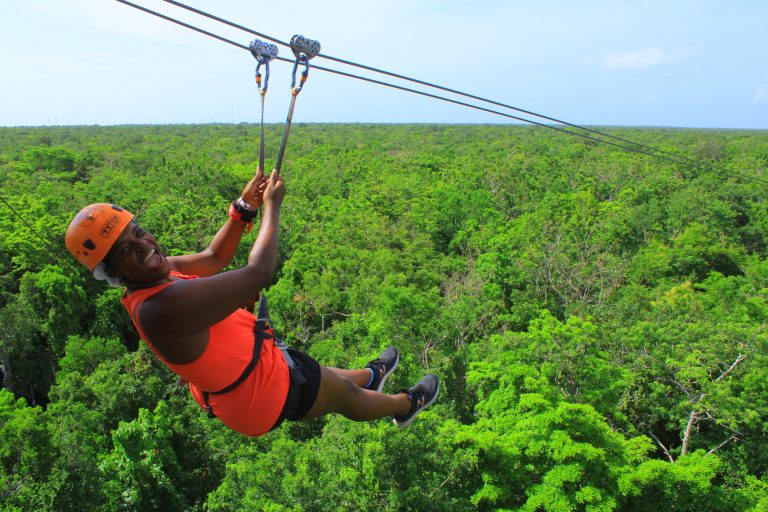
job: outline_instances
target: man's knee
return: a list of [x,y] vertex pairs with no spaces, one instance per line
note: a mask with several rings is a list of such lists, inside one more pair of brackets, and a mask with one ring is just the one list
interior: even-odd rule
[[343,398],[340,399],[338,412],[349,418],[357,415],[358,410],[361,405],[360,401],[363,399],[363,393],[360,387],[356,385],[353,381],[344,377],[340,377],[343,381]]
[[353,388],[357,387],[351,380],[336,374],[324,367],[323,366],[321,375],[320,388],[314,404],[305,417],[307,419],[311,419],[324,414],[333,413],[341,413],[349,408],[354,401]]
[[353,403],[362,395],[361,390],[351,379],[344,377],[340,377],[343,382],[343,389],[344,395],[346,399],[345,402],[348,403]]

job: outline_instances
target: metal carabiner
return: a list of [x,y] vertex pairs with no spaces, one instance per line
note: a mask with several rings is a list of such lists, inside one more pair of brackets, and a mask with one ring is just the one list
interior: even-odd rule
[[[302,55],[303,56],[297,58],[294,64],[292,75],[291,91],[294,96],[299,94],[308,77],[309,71],[309,62],[306,56]],[[301,76],[298,87],[296,85],[296,75],[300,62],[304,62],[304,69],[301,74]]]
[[[258,88],[261,93],[264,94],[266,93],[268,87],[269,73],[269,60],[264,62],[258,62],[255,72],[255,80]],[[265,75],[262,88],[262,76],[259,70],[263,63],[265,66]]]
[[[309,70],[309,60],[313,58],[319,54],[321,46],[318,41],[306,38],[300,35],[294,35],[290,41],[290,46],[296,58],[294,65],[292,76],[291,91],[294,96],[298,95],[302,88],[308,78]],[[298,87],[296,84],[296,74],[300,63],[304,63],[304,70],[301,75]]]
[[[255,79],[258,87],[261,93],[265,94],[268,86],[269,74],[269,62],[278,56],[278,49],[276,45],[263,42],[255,38],[249,45],[249,49],[257,62],[255,73]],[[262,76],[260,72],[261,65],[265,65],[265,76],[262,88]]]

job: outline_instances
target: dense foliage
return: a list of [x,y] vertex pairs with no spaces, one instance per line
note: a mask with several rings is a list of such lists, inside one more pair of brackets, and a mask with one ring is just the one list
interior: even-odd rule
[[[0,188],[7,203],[0,205],[0,503],[1,510],[436,510],[606,511],[615,510],[768,510],[768,212],[764,182],[768,177],[768,132],[613,129],[617,135],[702,160],[734,174],[691,169],[536,128],[500,126],[299,125],[294,127],[284,174],[288,192],[283,208],[279,271],[268,294],[278,329],[289,342],[330,366],[359,367],[391,343],[401,349],[402,362],[386,389],[404,388],[431,370],[442,377],[441,398],[406,430],[385,421],[358,424],[336,416],[285,426],[259,439],[244,438],[205,416],[173,377],[139,341],[119,302],[120,290],[108,290],[76,265],[63,248],[63,233],[74,212],[90,202],[113,201],[133,211],[171,255],[201,250],[226,218],[226,208],[253,172],[258,140],[256,126],[191,126],[0,128]],[[267,149],[275,153],[281,127],[269,126]],[[235,262],[243,264],[250,244],[244,241]]]

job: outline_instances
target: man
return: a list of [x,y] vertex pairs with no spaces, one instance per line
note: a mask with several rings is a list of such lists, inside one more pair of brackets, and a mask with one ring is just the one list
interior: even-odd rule
[[[154,237],[135,222],[133,214],[115,205],[99,203],[83,208],[68,226],[66,245],[75,258],[93,271],[95,276],[126,287],[123,302],[142,338],[167,366],[190,384],[191,393],[197,402],[231,428],[245,435],[261,435],[277,427],[285,420],[306,420],[334,412],[356,421],[370,420],[390,416],[399,427],[408,426],[419,412],[434,402],[440,389],[437,376],[430,374],[415,386],[393,395],[381,394],[385,381],[398,364],[399,354],[392,346],[360,371],[323,367],[305,353],[282,346],[267,323],[265,303],[261,304],[260,319],[240,306],[250,302],[273,281],[278,251],[279,215],[285,192],[284,180],[274,172],[266,179],[260,169],[229,209],[229,217],[205,251],[189,255],[166,257]],[[263,204],[263,214],[258,235],[249,254],[248,262],[243,268],[222,272],[232,259],[246,227],[250,225]]]

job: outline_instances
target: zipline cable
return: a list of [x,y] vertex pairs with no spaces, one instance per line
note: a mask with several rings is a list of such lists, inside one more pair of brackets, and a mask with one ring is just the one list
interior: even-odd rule
[[[250,51],[249,47],[213,33],[202,29],[152,10],[125,0],[116,0],[116,1],[161,18],[165,20],[185,27],[211,37],[243,49]],[[289,61],[288,59],[277,57],[277,60]]]
[[[164,0],[166,2],[189,11],[208,18],[252,34],[262,38],[287,47],[291,47],[290,43],[275,38],[263,33],[258,32],[243,26],[198,9],[174,0]],[[322,57],[322,54],[317,55]]]
[[[320,66],[313,66],[313,68],[331,73],[372,83],[436,99],[490,113],[531,124],[555,130],[601,143],[609,144],[623,149],[658,158],[658,155],[597,138],[542,123],[510,114],[425,92],[349,73]],[[242,49],[250,51],[249,47],[226,38],[173,18],[163,14],[133,3],[127,0],[115,0],[121,3],[185,27]],[[275,57],[276,61],[293,62],[282,57]]]
[[[19,218],[24,225],[49,249],[49,257],[52,264],[67,262],[63,266],[73,268],[75,273],[79,273],[82,269],[78,266],[72,264],[68,255],[64,255],[64,257],[60,258],[63,254],[60,247],[47,237],[45,237],[28,222],[12,204],[1,195],[0,200],[15,216]],[[88,290],[95,296],[102,292],[95,289],[88,279],[82,282]]]
[[[590,128],[538,113],[457,90],[392,72],[320,53],[317,57],[359,68],[411,82],[498,106],[574,128],[605,137],[681,160],[677,163],[686,163],[695,165],[699,167],[704,166],[711,171],[717,167],[673,152],[646,145]],[[175,0],[164,0],[165,2],[232,27],[264,38],[286,46],[291,46],[280,40],[196,8]]]
[[[737,176],[749,181],[759,182],[768,185],[768,181],[763,179],[724,169],[673,154],[665,155],[663,151],[647,146],[629,141],[632,145],[637,147],[628,146],[544,123],[473,104],[394,84],[321,66],[314,65],[313,68],[319,70],[420,95],[512,119],[579,137],[599,143],[607,144],[622,149],[677,164],[709,172],[714,172],[722,176],[729,177]],[[116,0],[116,1],[214,38],[240,48],[249,50],[249,47],[144,7],[135,4],[127,0]],[[276,39],[240,26],[206,13],[198,12],[203,15],[230,25],[250,33],[258,35],[281,44],[287,44]],[[184,5],[174,0],[163,0],[176,5],[182,6],[197,13],[198,10]],[[293,62],[288,59],[277,57],[274,59],[286,62]],[[576,125],[570,125],[578,128],[582,128]],[[600,132],[595,133],[605,135]]]
[[48,246],[51,251],[51,260],[54,261],[53,253],[58,250],[53,242],[43,237],[14,207],[2,196],[0,196],[0,200],[23,222],[25,226],[45,244]]

